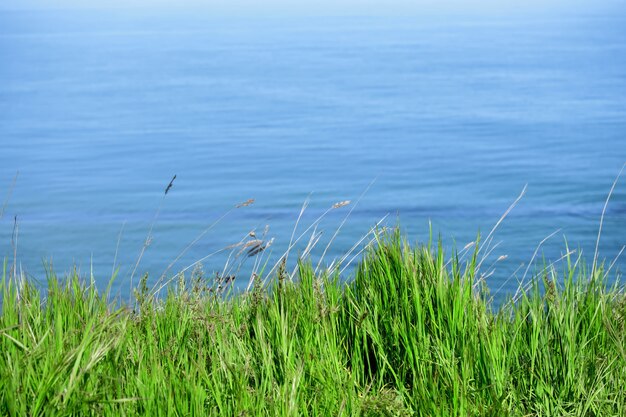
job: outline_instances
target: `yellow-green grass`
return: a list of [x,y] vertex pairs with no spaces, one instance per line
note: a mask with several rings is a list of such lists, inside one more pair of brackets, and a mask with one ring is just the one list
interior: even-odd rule
[[344,278],[301,263],[296,277],[290,277],[283,266],[265,280],[259,277],[249,292],[222,292],[200,273],[178,278],[162,299],[149,296],[144,279],[137,287],[135,304],[121,307],[73,274],[60,280],[51,272],[44,290],[9,276],[6,263],[1,285],[2,313],[0,320],[0,416],[141,415],[214,416],[358,416],[626,416],[626,296],[618,284],[608,286],[603,268],[587,269],[568,257],[560,270],[547,267],[517,299],[493,310],[486,290],[478,278],[476,254],[465,261],[445,259],[441,246],[410,247],[396,232],[379,236],[376,244],[371,245],[351,277]]

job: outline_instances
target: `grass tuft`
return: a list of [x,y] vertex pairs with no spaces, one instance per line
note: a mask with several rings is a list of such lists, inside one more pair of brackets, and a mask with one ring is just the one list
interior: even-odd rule
[[514,299],[495,310],[479,273],[479,244],[467,248],[467,256],[446,258],[441,245],[409,246],[397,230],[376,235],[376,240],[367,249],[352,278],[344,281],[336,268],[324,269],[301,260],[294,275],[288,272],[283,257],[268,276],[254,275],[248,292],[235,292],[229,274],[205,275],[198,266],[188,277],[177,274],[163,297],[155,298],[143,276],[134,292],[137,302],[131,307],[114,303],[74,273],[62,279],[50,272],[45,293],[29,281],[10,279],[5,260],[0,288],[0,415],[14,416],[125,415],[274,415],[407,416],[626,416],[626,295],[618,284],[608,286],[601,262],[587,270],[581,261],[567,258],[561,271],[546,266]]

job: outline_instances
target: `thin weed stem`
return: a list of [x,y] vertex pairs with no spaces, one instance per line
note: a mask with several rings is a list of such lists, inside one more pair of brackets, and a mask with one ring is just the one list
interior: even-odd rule
[[114,256],[112,270],[111,275],[113,276],[115,273],[117,262],[118,251],[120,246],[122,235],[126,222],[125,220],[122,224],[122,225],[118,234],[118,237]]
[[601,215],[594,253],[592,268],[590,276],[591,278],[595,277],[595,272],[597,267],[597,263],[599,252],[599,246],[603,225],[606,210],[611,197],[618,182],[625,167],[626,167],[626,163],[624,163],[613,183],[605,201]]
[[[349,211],[340,224],[326,246],[316,266],[315,271],[317,273],[322,264],[324,257],[342,228],[352,213],[356,208],[364,196],[365,196],[376,181],[377,177],[372,180],[361,194],[356,201],[351,207]],[[341,202],[334,205],[333,208],[339,208],[344,206],[350,204],[350,200],[345,201]]]
[[523,188],[521,192],[511,205],[510,205],[491,230],[487,236],[485,240],[485,246],[481,246],[478,251],[479,253],[484,247],[486,251],[488,251],[494,234],[502,222],[519,202],[525,194],[527,189],[527,183]]

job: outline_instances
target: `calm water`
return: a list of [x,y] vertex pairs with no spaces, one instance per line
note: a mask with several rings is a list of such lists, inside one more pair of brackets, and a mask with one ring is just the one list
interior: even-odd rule
[[[25,270],[41,280],[44,261],[52,261],[57,271],[67,271],[76,262],[86,274],[92,268],[100,284],[108,282],[118,243],[119,289],[127,292],[128,278],[158,207],[163,204],[139,270],[158,276],[195,237],[236,204],[254,197],[255,205],[237,209],[202,238],[172,269],[177,270],[242,238],[252,227],[275,238],[274,256],[285,249],[303,201],[312,195],[300,231],[336,201],[355,200],[373,182],[333,244],[329,259],[345,252],[385,214],[390,225],[400,222],[411,241],[427,240],[429,220],[446,245],[461,247],[490,229],[527,183],[527,194],[498,230],[493,260],[507,254],[489,281],[497,289],[520,265],[529,261],[540,240],[560,228],[560,232],[542,247],[547,260],[557,260],[564,251],[564,236],[591,259],[603,202],[626,157],[626,20],[623,16],[498,18],[380,18],[218,19],[196,16],[4,12],[0,17],[0,198],[3,202],[19,169],[17,182],[0,223],[0,255],[11,257],[15,215],[18,220],[18,259]],[[626,177],[617,187],[606,216],[600,255],[612,259],[626,242]],[[333,211],[319,227],[326,242],[351,207]],[[203,262],[208,270],[221,269],[225,257],[215,256]],[[164,201],[163,191],[173,174],[178,177]]]

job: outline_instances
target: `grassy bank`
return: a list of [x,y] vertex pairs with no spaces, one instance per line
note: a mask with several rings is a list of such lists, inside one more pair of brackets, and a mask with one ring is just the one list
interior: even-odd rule
[[365,254],[352,280],[343,285],[337,275],[315,274],[313,267],[303,263],[293,281],[280,266],[265,288],[259,278],[249,293],[228,295],[228,283],[205,279],[199,272],[171,287],[166,298],[155,300],[139,284],[136,306],[118,308],[76,276],[60,280],[51,275],[44,295],[27,282],[19,290],[5,272],[2,282],[3,307],[0,322],[0,415],[18,416],[59,415],[195,415],[250,416],[254,415],[477,416],[626,416],[626,295],[616,286],[607,288],[601,267],[592,272],[573,259],[566,259],[560,271],[548,267],[518,299],[493,312],[488,295],[476,274],[476,256],[465,261],[447,261],[439,247],[408,247],[397,234],[386,235]]

